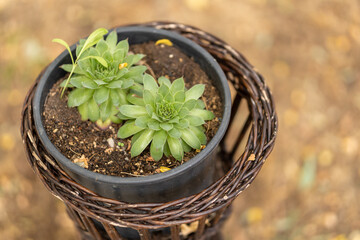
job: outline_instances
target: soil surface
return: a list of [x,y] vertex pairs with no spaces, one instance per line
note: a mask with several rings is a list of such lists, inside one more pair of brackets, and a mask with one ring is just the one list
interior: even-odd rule
[[[141,176],[159,173],[165,168],[174,168],[189,160],[197,154],[200,150],[193,150],[185,154],[182,162],[178,161],[172,157],[168,158],[164,155],[160,161],[156,162],[150,157],[149,147],[147,147],[141,155],[131,158],[130,153],[131,143],[130,138],[126,139],[121,139],[117,138],[117,132],[122,124],[112,124],[108,129],[104,130],[99,129],[95,124],[89,121],[82,121],[76,108],[67,108],[67,95],[60,99],[60,94],[61,90],[59,86],[62,79],[51,89],[46,101],[43,115],[45,128],[49,137],[52,142],[64,155],[75,163],[94,172],[110,175],[126,177],[133,176]],[[209,142],[215,134],[220,124],[223,109],[220,97],[218,92],[206,74],[199,65],[176,48],[165,45],[155,45],[153,41],[145,44],[133,45],[130,50],[135,53],[142,53],[147,56],[141,62],[149,68],[148,73],[156,77],[165,76],[172,80],[174,80],[180,77],[184,77],[185,84],[188,89],[193,85],[201,83],[206,85],[205,91],[202,98],[206,105],[207,109],[213,111],[215,115],[214,119],[206,122],[204,126],[206,130],[206,135]]]

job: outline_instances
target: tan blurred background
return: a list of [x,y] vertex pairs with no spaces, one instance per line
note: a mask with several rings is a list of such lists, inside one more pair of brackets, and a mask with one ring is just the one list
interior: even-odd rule
[[27,239],[77,239],[77,234],[60,201],[51,196],[33,173],[25,157],[19,131],[21,109],[24,96],[39,72],[64,49],[60,46],[51,42],[52,38],[58,37],[72,43],[85,36],[98,27],[112,27],[117,25],[155,20],[170,20],[194,25],[223,39],[245,55],[254,66],[263,74],[275,97],[280,124],[280,129],[275,149],[252,186],[235,201],[233,214],[224,229],[225,239],[244,240],[263,239],[360,240],[360,167],[359,163],[360,71],[360,2],[356,0],[229,0],[133,0],[129,1],[109,0],[104,1],[84,0],[0,0],[0,231],[0,239],[8,240]]

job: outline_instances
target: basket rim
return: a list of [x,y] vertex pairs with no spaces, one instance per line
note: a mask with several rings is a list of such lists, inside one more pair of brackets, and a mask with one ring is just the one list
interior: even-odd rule
[[[70,168],[77,174],[83,175],[88,178],[95,178],[98,182],[118,184],[137,185],[139,184],[152,185],[160,181],[177,176],[184,173],[187,169],[197,167],[202,159],[206,158],[217,146],[225,134],[230,120],[231,104],[231,96],[229,87],[226,76],[214,57],[209,54],[204,48],[189,39],[184,37],[177,33],[152,27],[136,26],[126,26],[110,29],[118,32],[118,33],[136,30],[139,30],[145,33],[155,33],[166,36],[174,40],[183,42],[199,52],[204,58],[209,60],[208,62],[218,75],[225,92],[223,102],[224,112],[223,110],[222,120],[216,133],[203,150],[190,160],[177,167],[163,173],[136,177],[123,177],[107,175],[90,171],[75,164],[61,153],[50,140],[45,130],[41,114],[40,100],[42,92],[41,91],[54,68],[55,68],[64,57],[68,55],[67,49],[65,50],[57,57],[53,60],[43,73],[35,90],[35,94],[32,103],[35,126],[42,143],[55,159],[68,168]],[[76,48],[76,43],[71,46],[72,51]],[[216,142],[217,138],[220,141]]]

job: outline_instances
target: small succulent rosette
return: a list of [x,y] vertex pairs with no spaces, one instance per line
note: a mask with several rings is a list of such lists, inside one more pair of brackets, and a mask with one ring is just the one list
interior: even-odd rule
[[156,81],[152,76],[145,74],[143,82],[144,87],[141,94],[136,101],[131,101],[134,105],[128,104],[120,106],[118,117],[127,121],[119,130],[117,135],[121,138],[127,138],[133,135],[132,140],[131,153],[132,157],[136,156],[142,153],[147,146],[151,143],[150,148],[150,154],[155,161],[160,160],[164,153],[167,157],[171,155],[176,159],[180,161],[183,159],[184,153],[194,149],[199,149],[208,142],[203,125],[207,120],[211,120],[215,117],[212,112],[205,109],[205,105],[203,101],[199,99],[202,96],[206,86],[200,83],[186,90],[183,78],[178,78],[171,83],[169,79],[161,77]]
[[78,107],[82,120],[90,120],[105,127],[112,122],[119,123],[122,121],[116,116],[118,112],[118,107],[124,104],[128,104],[127,98],[128,92],[131,87],[139,88],[142,84],[144,72],[146,71],[146,66],[134,66],[145,56],[141,54],[129,54],[129,45],[127,40],[118,41],[117,35],[115,31],[111,32],[104,41],[103,37],[108,31],[105,29],[97,29],[86,39],[80,40],[76,50],[77,59],[74,61],[72,54],[66,43],[62,40],[56,38],[54,41],[66,46],[70,53],[72,64],[65,64],[61,66],[65,71],[70,73],[69,78],[60,85],[65,88],[70,87],[75,88],[69,93],[68,100],[68,107]]

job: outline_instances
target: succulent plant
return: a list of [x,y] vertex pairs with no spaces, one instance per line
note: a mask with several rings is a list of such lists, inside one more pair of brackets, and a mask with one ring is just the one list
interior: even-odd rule
[[[96,121],[98,125],[105,127],[112,122],[119,123],[121,120],[117,117],[118,109],[121,105],[129,103],[126,98],[131,87],[142,84],[143,76],[146,66],[133,66],[145,56],[141,54],[129,54],[129,45],[127,40],[118,42],[117,35],[114,31],[109,34],[105,41],[102,36],[108,32],[105,29],[101,31],[97,30],[92,33],[87,40],[81,39],[76,49],[77,60],[74,62],[72,55],[72,64],[65,64],[61,66],[65,71],[71,72],[69,78],[60,85],[66,88],[67,86],[75,88],[68,94],[68,107],[77,107],[83,121],[89,119],[94,122]],[[87,41],[92,38],[97,41],[91,41],[91,46]],[[63,42],[56,41],[64,45]]]
[[202,84],[195,85],[188,90],[186,90],[183,78],[176,79],[171,84],[170,80],[164,77],[160,77],[157,84],[155,79],[146,73],[143,82],[144,86],[141,98],[133,105],[128,104],[120,106],[118,115],[120,119],[128,120],[119,130],[117,135],[121,138],[126,138],[132,136],[131,153],[132,157],[139,155],[151,142],[150,153],[154,160],[160,160],[164,154],[167,156],[171,155],[176,159],[180,161],[183,159],[184,153],[194,149],[200,149],[207,141],[203,126],[206,120],[214,119],[214,115],[211,111],[205,110],[205,105],[203,101],[199,99],[202,95],[206,86]]

